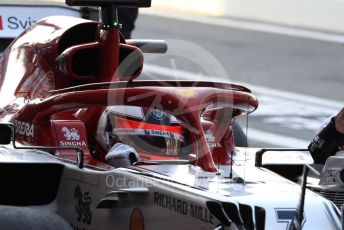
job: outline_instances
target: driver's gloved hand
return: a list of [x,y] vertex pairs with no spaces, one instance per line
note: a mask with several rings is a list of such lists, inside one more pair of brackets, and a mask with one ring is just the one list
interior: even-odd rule
[[116,143],[110,150],[106,156],[105,157],[106,163],[114,167],[127,167],[131,166],[135,162],[140,160],[140,156],[139,155],[133,147],[120,143]]

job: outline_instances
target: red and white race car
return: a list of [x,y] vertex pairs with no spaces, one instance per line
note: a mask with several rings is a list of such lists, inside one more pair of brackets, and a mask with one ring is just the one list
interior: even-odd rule
[[[120,24],[116,20],[116,6],[150,7],[151,0],[66,0],[67,4],[73,6],[99,6],[101,10],[101,22],[66,16],[52,16],[37,22],[17,38],[3,53],[0,59],[0,144],[0,177],[3,185],[0,194],[0,225],[9,228],[26,229],[29,225],[39,229],[55,228],[94,229],[177,229],[338,229],[342,226],[338,208],[329,201],[314,193],[286,179],[263,167],[255,167],[253,155],[256,150],[235,148],[232,127],[235,118],[252,112],[258,107],[258,101],[247,87],[225,83],[182,81],[137,81],[143,68],[143,52],[165,52],[167,48],[166,42],[150,40],[125,40],[119,33]],[[117,143],[131,147],[130,153],[136,152],[138,156],[132,162],[127,148],[118,148],[115,157],[108,159],[113,147]],[[114,166],[111,161],[131,163]]]

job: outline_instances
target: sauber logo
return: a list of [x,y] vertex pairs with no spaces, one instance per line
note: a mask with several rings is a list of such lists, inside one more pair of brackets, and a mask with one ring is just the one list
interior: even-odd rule
[[66,137],[66,140],[76,140],[76,141],[80,140],[80,135],[78,134],[78,130],[75,128],[68,129],[67,127],[63,127],[61,131],[64,132],[64,137]]

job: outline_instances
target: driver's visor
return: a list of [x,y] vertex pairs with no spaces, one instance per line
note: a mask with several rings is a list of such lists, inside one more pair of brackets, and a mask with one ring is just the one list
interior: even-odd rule
[[169,126],[167,125],[153,124],[131,120],[124,119],[122,118],[116,117],[115,120],[116,127],[114,128],[113,129],[113,134],[118,135],[133,135],[154,136],[168,138],[170,138],[183,142],[184,138],[182,134],[182,127],[179,125]]
[[121,128],[130,129],[135,129],[152,130],[169,131],[167,132],[175,133],[181,135],[182,135],[182,128],[179,124],[177,125],[170,125],[154,124],[142,122],[135,121],[133,120],[129,120],[118,117],[116,117],[115,120],[116,127],[117,129]]
[[183,141],[184,143],[184,138],[182,134],[182,128],[179,124],[177,125],[170,125],[172,126],[164,125],[154,124],[129,120],[117,117],[115,120],[116,127],[113,127],[112,134],[118,137],[120,141],[133,147],[139,152],[153,153],[160,155],[180,155],[180,146]]

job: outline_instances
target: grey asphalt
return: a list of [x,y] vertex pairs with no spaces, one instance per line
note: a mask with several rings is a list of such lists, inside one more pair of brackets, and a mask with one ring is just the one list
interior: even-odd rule
[[241,81],[283,90],[322,97],[340,101],[344,101],[343,87],[344,79],[344,48],[343,44],[333,43],[303,38],[299,38],[288,36],[228,28],[221,26],[216,26],[145,15],[140,15],[135,32],[133,36],[139,38],[180,39],[194,43],[204,48],[212,54],[222,65],[226,70],[232,80]]
[[[134,38],[150,38],[171,40],[176,39],[186,41],[199,46],[211,53],[227,72],[230,80],[243,82],[275,89],[344,102],[343,86],[344,80],[344,46],[339,43],[334,43],[312,39],[296,37],[230,28],[199,23],[146,15],[140,15],[138,20],[136,29],[133,35]],[[302,130],[288,129],[288,124],[278,125],[264,123],[264,117],[250,117],[249,126],[256,129],[304,140],[312,140],[316,130]],[[148,62],[154,64],[171,68],[175,66],[180,69],[197,73],[202,69],[190,60],[176,57],[171,63],[171,56],[165,59],[163,55]],[[260,143],[252,139],[250,143],[257,146],[275,146],[272,144]],[[247,120],[243,119],[239,122],[245,126]],[[319,107],[319,112],[324,108]]]

